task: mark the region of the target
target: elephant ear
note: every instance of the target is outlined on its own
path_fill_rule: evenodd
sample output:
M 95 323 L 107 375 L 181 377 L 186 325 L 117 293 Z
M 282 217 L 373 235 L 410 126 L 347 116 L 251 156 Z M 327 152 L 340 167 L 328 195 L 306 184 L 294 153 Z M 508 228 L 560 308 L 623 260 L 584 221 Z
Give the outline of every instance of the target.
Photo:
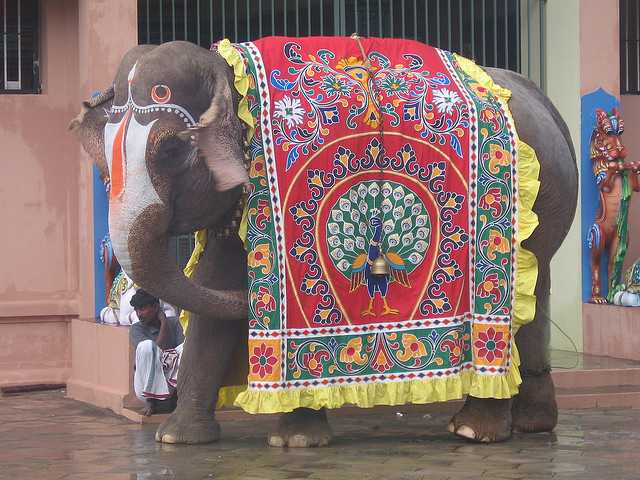
M 92 96 L 88 101 L 82 102 L 81 112 L 69 123 L 68 129 L 77 136 L 86 152 L 96 163 L 100 171 L 103 181 L 107 182 L 109 177 L 104 150 L 104 127 L 108 120 L 108 115 L 112 105 L 114 96 L 114 88 L 112 86 Z
M 214 87 L 211 104 L 205 112 L 199 117 L 199 123 L 192 128 L 184 132 L 180 136 L 189 138 L 197 147 L 213 176 L 216 190 L 221 191 L 230 190 L 249 181 L 247 170 L 244 164 L 244 128 L 236 113 L 236 107 L 227 75 L 218 77 Z

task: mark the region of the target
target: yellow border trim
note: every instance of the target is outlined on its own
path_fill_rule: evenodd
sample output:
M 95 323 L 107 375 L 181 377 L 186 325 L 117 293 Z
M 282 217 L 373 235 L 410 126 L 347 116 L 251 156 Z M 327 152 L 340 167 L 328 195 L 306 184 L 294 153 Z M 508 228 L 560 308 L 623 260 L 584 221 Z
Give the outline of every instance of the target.
M 216 405 L 216 410 L 225 407 L 233 407 L 236 399 L 239 395 L 247 389 L 247 385 L 242 385 L 240 386 L 224 386 L 219 389 L 218 394 L 218 399 Z
M 218 43 L 218 52 L 232 68 L 234 72 L 234 84 L 235 88 L 241 97 L 238 107 L 238 116 L 248 127 L 247 137 L 248 141 L 253 135 L 255 129 L 254 125 L 254 121 L 248 107 L 248 102 L 246 98 L 250 83 L 249 77 L 246 73 L 243 59 L 238 51 L 236 50 L 228 39 L 224 39 Z
M 538 275 L 538 263 L 534 254 L 522 247 L 522 242 L 528 239 L 539 224 L 538 217 L 533 210 L 533 206 L 538 194 L 540 185 L 539 179 L 540 165 L 534 149 L 520 139 L 516 132 L 518 156 L 517 161 L 518 195 L 518 231 L 519 235 L 516 254 L 516 274 L 515 299 L 512 324 L 514 337 L 520 327 L 532 321 L 535 316 L 536 298 L 534 293 Z M 499 98 L 512 124 L 515 129 L 515 123 L 508 108 L 508 102 L 512 93 L 507 89 L 495 84 L 486 72 L 472 61 L 458 55 L 454 55 L 456 60 L 464 71 L 468 75 Z
M 207 240 L 207 229 L 196 231 L 195 236 L 195 247 L 188 262 L 183 271 L 187 278 L 192 278 L 200 258 L 206 246 Z M 183 330 L 184 335 L 186 336 L 188 327 L 190 312 L 183 309 L 179 317 L 179 320 Z
M 428 380 L 417 380 L 387 383 L 378 383 L 355 385 L 343 385 L 318 388 L 275 391 L 246 390 L 237 397 L 235 404 L 249 413 L 258 413 L 265 414 L 283 412 L 289 412 L 301 407 L 316 409 L 325 408 L 339 408 L 347 404 L 355 405 L 361 408 L 369 408 L 382 405 L 422 404 L 460 399 L 467 393 L 480 398 L 486 398 L 485 392 L 490 392 L 492 398 L 509 399 L 518 393 L 518 386 L 521 381 L 516 369 L 505 376 L 495 376 L 481 375 L 469 370 L 450 378 L 436 378 Z

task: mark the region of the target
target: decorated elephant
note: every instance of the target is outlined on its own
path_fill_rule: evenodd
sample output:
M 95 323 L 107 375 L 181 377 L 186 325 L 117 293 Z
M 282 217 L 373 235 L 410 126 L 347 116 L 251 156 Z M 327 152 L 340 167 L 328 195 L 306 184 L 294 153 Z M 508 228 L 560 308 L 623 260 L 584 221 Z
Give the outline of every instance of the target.
M 550 101 L 531 81 L 512 71 L 478 67 L 464 58 L 413 41 L 355 38 L 274 38 L 238 45 L 223 41 L 209 51 L 184 41 L 134 48 L 124 56 L 112 87 L 86 103 L 70 126 L 110 183 L 109 225 L 114 249 L 123 269 L 143 288 L 191 313 L 179 376 L 177 410 L 157 429 L 156 440 L 168 443 L 202 443 L 218 440 L 220 433 L 213 411 L 229 394 L 221 386 L 250 383 L 235 401 L 251 413 L 284 412 L 269 440 L 271 446 L 307 447 L 326 445 L 332 436 L 325 410 L 350 403 L 363 407 L 449 400 L 467 395 L 463 408 L 451 420 L 449 430 L 462 438 L 485 442 L 505 440 L 514 432 L 552 431 L 558 419 L 549 355 L 550 261 L 569 230 L 575 212 L 578 188 L 575 155 L 567 127 Z M 201 238 L 194 275 L 189 279 L 168 257 L 168 237 L 196 231 Z

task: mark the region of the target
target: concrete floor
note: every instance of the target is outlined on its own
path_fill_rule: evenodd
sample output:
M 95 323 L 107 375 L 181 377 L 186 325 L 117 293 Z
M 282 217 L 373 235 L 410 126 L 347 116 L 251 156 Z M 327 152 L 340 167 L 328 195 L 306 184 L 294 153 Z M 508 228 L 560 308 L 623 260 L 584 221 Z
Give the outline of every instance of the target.
M 119 479 L 325 479 L 329 480 L 402 479 L 547 479 L 552 478 L 613 480 L 640 479 L 640 409 L 629 409 L 562 411 L 557 429 L 553 434 L 515 435 L 510 442 L 491 445 L 477 445 L 458 440 L 445 431 L 450 414 L 445 406 L 438 409 L 388 407 L 365 411 L 353 409 L 333 413 L 330 418 L 337 438 L 329 448 L 305 450 L 284 450 L 267 448 L 265 441 L 267 433 L 275 423 L 276 416 L 251 416 L 236 412 L 222 412 L 220 418 L 224 437 L 219 443 L 200 446 L 174 446 L 158 444 L 154 440 L 155 425 L 131 423 L 107 411 L 65 398 L 63 391 L 4 396 L 0 401 L 0 479 L 20 480 L 35 479 Z

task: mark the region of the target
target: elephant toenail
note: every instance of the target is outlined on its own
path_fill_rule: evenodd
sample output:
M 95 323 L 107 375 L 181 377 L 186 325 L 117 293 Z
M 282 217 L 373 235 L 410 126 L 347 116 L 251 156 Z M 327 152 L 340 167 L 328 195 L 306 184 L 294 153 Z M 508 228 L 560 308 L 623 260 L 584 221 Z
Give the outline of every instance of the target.
M 271 448 L 272 447 L 281 448 L 286 446 L 286 445 L 283 438 L 279 435 L 271 435 L 268 442 L 267 442 Z
M 288 443 L 289 447 L 298 448 L 305 448 L 311 446 L 308 444 L 310 444 L 309 440 L 306 436 L 299 434 L 297 434 L 289 438 L 289 442 Z
M 268 440 L 268 445 L 272 447 L 278 448 L 282 448 L 286 445 L 282 437 L 278 435 L 271 435 Z
M 329 437 L 324 437 L 319 441 L 318 445 L 319 447 L 323 447 L 328 445 L 330 440 Z
M 476 438 L 476 435 L 473 429 L 465 425 L 463 425 L 456 430 L 455 434 L 462 437 L 472 440 Z

